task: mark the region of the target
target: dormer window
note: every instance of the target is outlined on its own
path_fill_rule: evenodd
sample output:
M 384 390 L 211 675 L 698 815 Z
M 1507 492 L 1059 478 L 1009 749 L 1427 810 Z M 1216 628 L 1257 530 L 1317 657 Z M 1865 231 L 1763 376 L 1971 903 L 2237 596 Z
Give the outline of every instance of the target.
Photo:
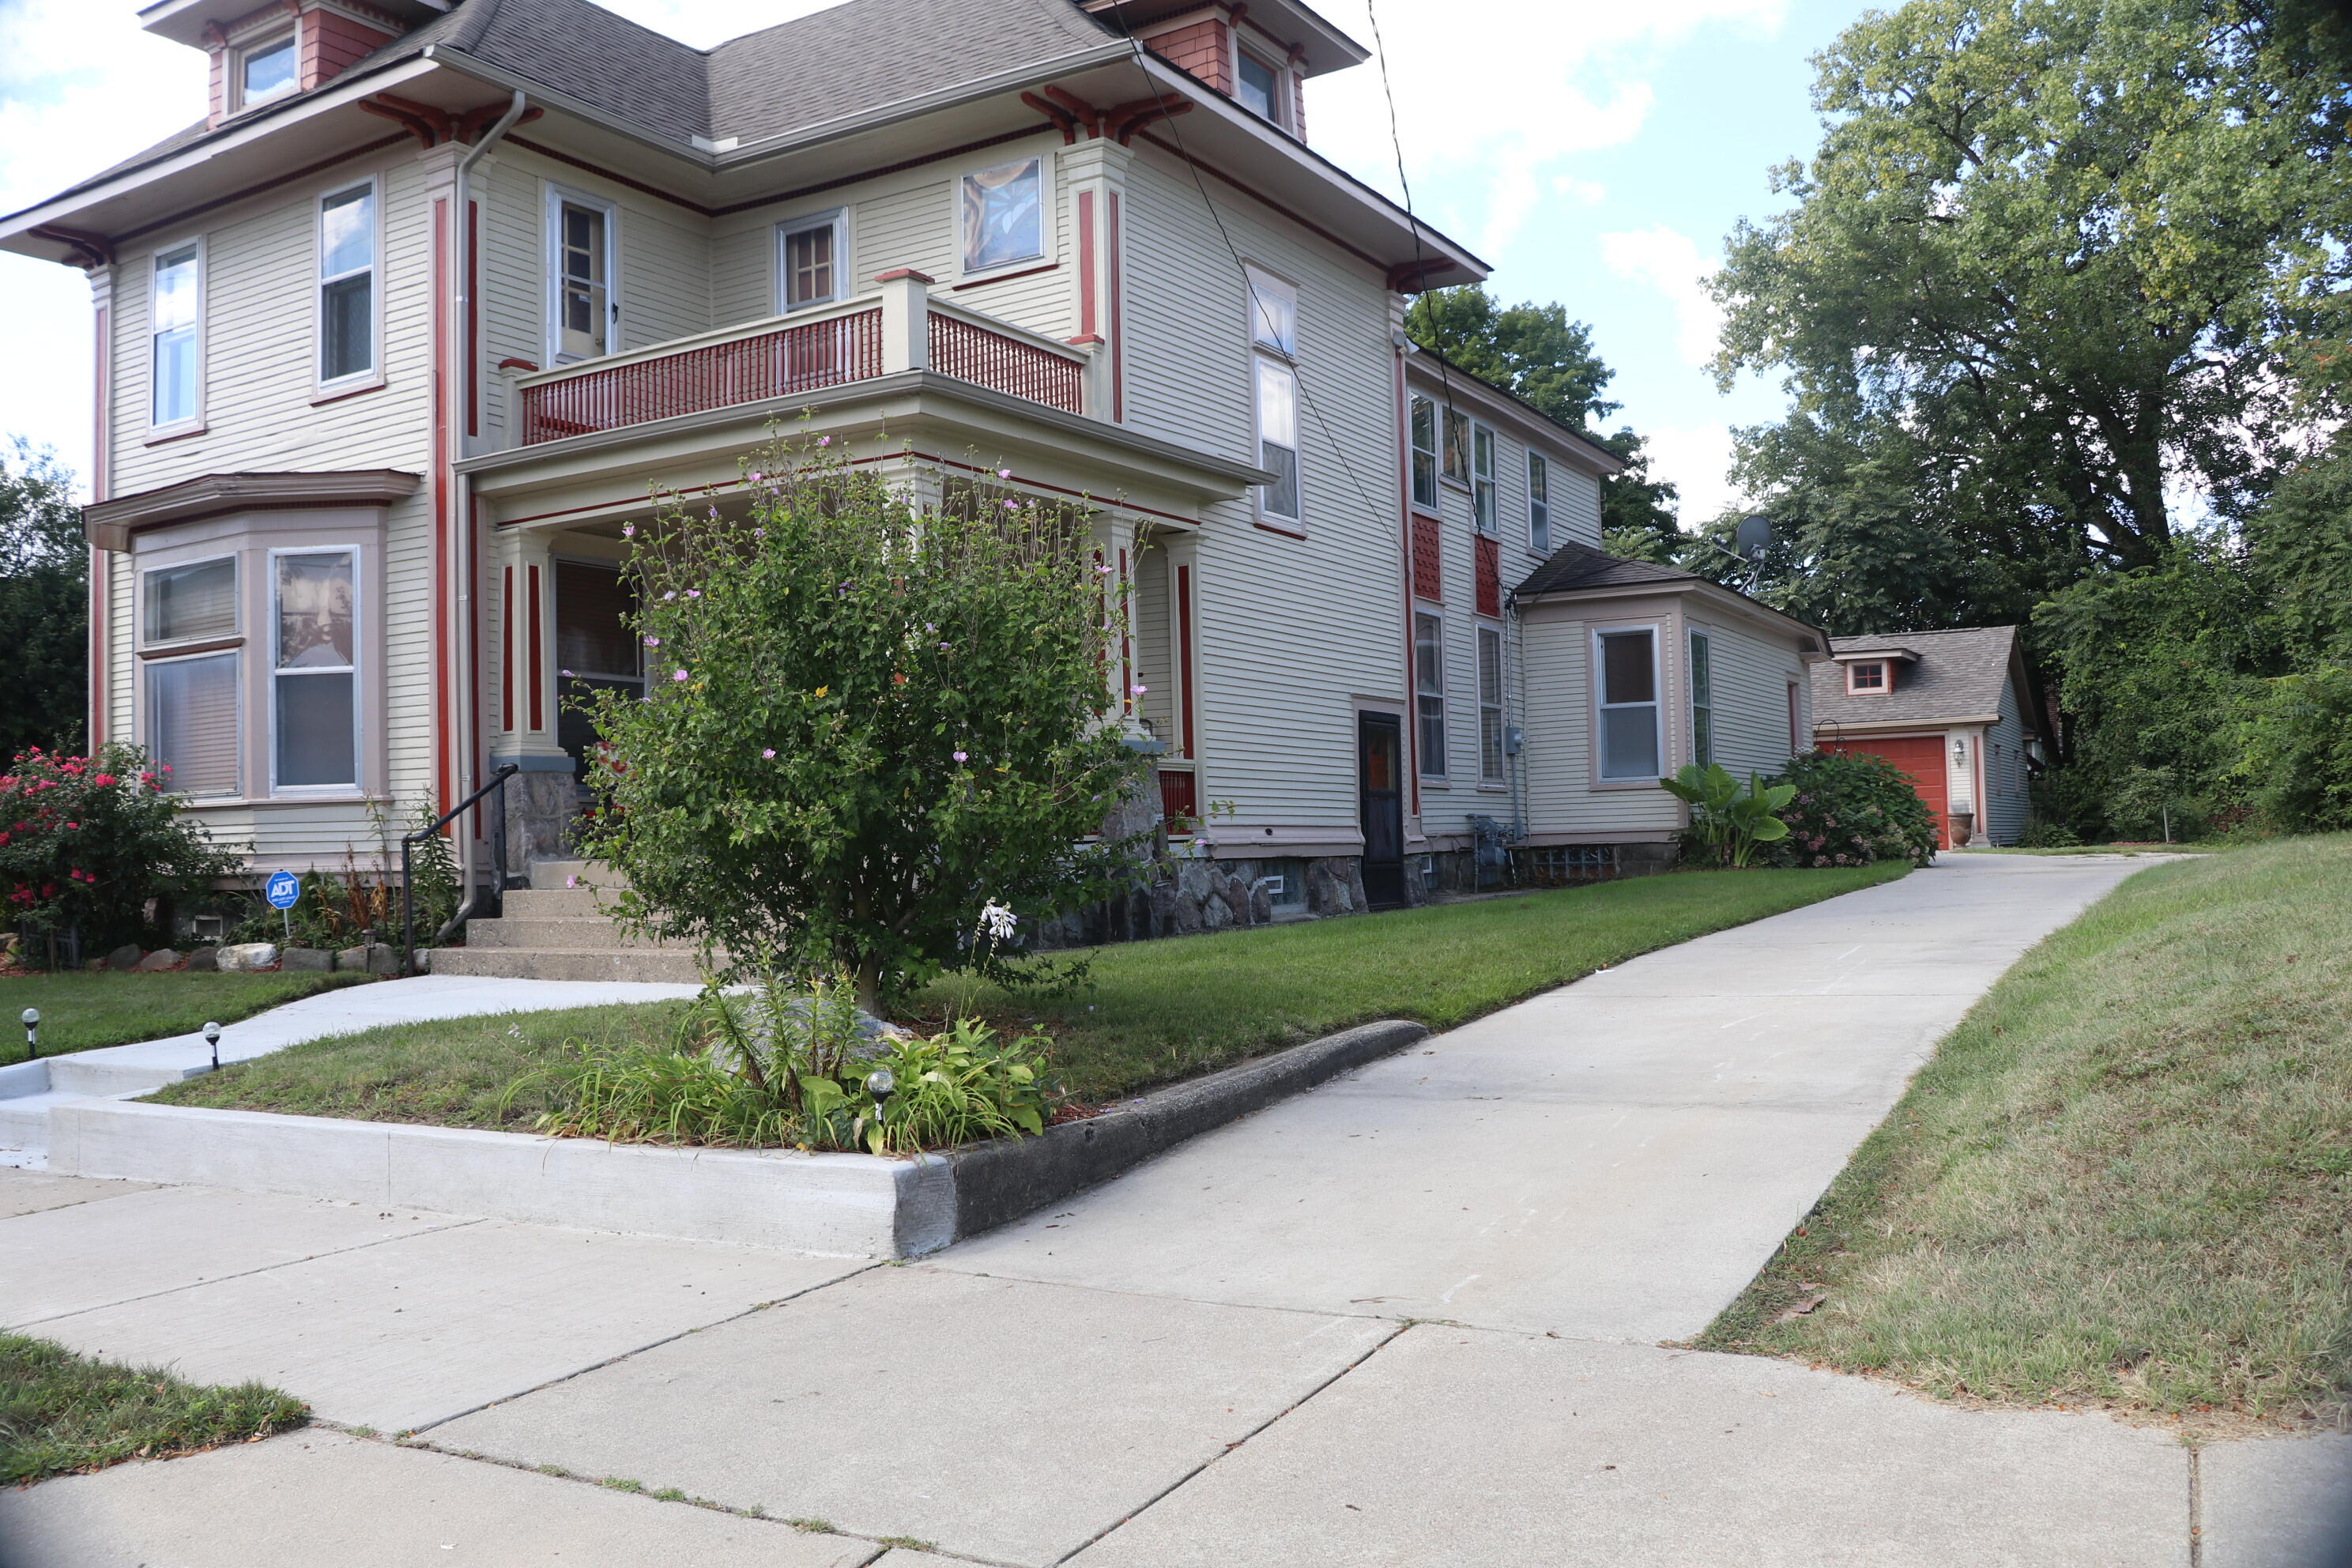
M 1278 125 L 1286 122 L 1282 110 L 1286 73 L 1244 49 L 1238 49 L 1235 98 L 1242 105 L 1266 121 Z
M 240 109 L 248 109 L 292 92 L 299 86 L 297 37 L 289 33 L 255 43 L 241 50 L 239 72 Z
M 1850 694 L 1885 694 L 1892 689 L 1891 664 L 1885 661 L 1858 661 L 1848 664 L 1848 689 Z

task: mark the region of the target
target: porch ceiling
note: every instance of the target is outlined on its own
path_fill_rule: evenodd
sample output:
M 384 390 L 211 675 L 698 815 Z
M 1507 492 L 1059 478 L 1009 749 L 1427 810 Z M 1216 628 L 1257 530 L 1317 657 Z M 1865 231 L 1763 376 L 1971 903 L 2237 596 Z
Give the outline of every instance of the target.
M 652 514 L 667 503 L 655 496 L 718 500 L 740 489 L 743 462 L 766 446 L 773 424 L 793 439 L 832 438 L 832 448 L 857 465 L 927 463 L 979 472 L 1011 468 L 1013 487 L 1043 494 L 1082 498 L 1160 522 L 1196 526 L 1202 502 L 1240 498 L 1275 476 L 1262 469 L 932 373 L 910 372 L 856 383 L 814 397 L 804 393 L 471 457 L 457 466 L 470 477 L 486 521 L 502 526 L 560 528 Z

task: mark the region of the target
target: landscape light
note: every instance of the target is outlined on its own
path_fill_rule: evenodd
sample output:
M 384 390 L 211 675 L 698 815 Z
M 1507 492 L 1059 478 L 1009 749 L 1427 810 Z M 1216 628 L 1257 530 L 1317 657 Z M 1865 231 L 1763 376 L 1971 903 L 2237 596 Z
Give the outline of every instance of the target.
M 219 1023 L 207 1021 L 203 1027 L 203 1035 L 211 1049 L 211 1069 L 216 1072 L 219 1067 L 218 1047 L 223 1028 Z
M 877 1121 L 882 1117 L 885 1101 L 895 1093 L 895 1077 L 887 1068 L 877 1068 L 866 1078 L 865 1087 L 873 1100 Z
M 38 1056 L 37 1042 L 37 1027 L 40 1022 L 40 1014 L 37 1008 L 27 1006 L 21 1015 L 21 1021 L 26 1028 L 28 1059 L 37 1059 Z

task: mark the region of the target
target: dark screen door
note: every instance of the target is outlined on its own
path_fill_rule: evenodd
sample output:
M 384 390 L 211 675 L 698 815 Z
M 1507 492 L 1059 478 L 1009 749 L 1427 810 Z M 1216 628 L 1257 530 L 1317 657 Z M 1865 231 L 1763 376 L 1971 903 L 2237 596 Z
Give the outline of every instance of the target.
M 1368 900 L 1374 909 L 1401 907 L 1405 903 L 1402 826 L 1402 751 L 1399 719 L 1395 716 L 1366 713 L 1359 716 L 1359 737 L 1361 831 L 1365 841 L 1360 871 Z

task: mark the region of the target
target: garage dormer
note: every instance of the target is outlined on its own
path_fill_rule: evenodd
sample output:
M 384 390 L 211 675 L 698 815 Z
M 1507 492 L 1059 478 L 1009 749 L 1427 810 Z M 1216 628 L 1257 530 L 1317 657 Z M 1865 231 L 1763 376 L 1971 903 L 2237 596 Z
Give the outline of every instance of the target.
M 1863 649 L 1843 649 L 1832 656 L 1844 668 L 1846 694 L 1855 696 L 1889 696 L 1897 689 L 1903 667 L 1917 662 L 1919 656 L 1914 649 L 1899 647 L 1885 647 Z
M 447 13 L 448 0 L 276 0 L 257 7 L 244 0 L 161 0 L 140 13 L 143 29 L 208 53 L 211 62 L 209 124 L 215 125 L 267 104 L 316 88 L 417 25 Z

